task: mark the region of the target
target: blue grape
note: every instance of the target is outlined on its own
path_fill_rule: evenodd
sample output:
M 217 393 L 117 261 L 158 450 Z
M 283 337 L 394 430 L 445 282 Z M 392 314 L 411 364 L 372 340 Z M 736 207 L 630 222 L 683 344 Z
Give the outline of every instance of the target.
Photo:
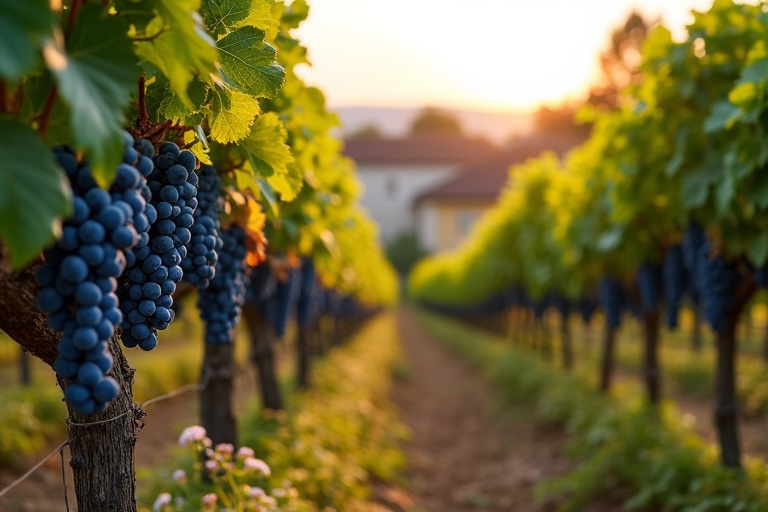
M 200 291 L 198 302 L 198 307 L 201 313 L 201 317 L 206 324 L 206 331 L 205 338 L 207 343 L 216 344 L 232 343 L 234 335 L 234 331 L 240 317 L 242 307 L 245 302 L 246 292 L 249 286 L 249 279 L 245 262 L 247 251 L 245 243 L 245 231 L 238 226 L 234 225 L 227 230 L 221 230 L 220 235 L 223 243 L 217 269 L 216 275 L 210 282 L 208 287 Z
M 729 262 L 719 255 L 710 257 L 711 247 L 708 241 L 700 247 L 698 259 L 699 286 L 703 316 L 715 332 L 721 332 L 724 328 L 727 317 L 733 306 L 733 300 L 739 277 L 738 267 L 733 262 Z
M 108 352 L 108 340 L 115 335 L 115 326 L 123 322 L 116 295 L 117 281 L 126 267 L 126 262 L 135 257 L 127 251 L 132 251 L 138 238 L 133 222 L 137 213 L 124 199 L 129 199 L 135 207 L 140 208 L 140 201 L 135 201 L 140 173 L 134 168 L 139 154 L 130 147 L 134 140 L 127 133 L 122 136 L 126 143 L 123 162 L 119 165 L 116 178 L 109 191 L 99 188 L 86 163 L 78 161 L 73 151 L 65 147 L 54 147 L 54 155 L 67 174 L 73 194 L 73 215 L 64 221 L 62 237 L 55 246 L 45 250 L 45 264 L 37 274 L 39 282 L 44 285 L 38 297 L 41 308 L 47 310 L 49 326 L 64 333 L 57 346 L 58 356 L 54 364 L 58 376 L 71 381 L 66 387 L 65 398 L 76 413 L 85 414 L 104 410 L 108 402 L 94 396 L 94 384 L 104 381 L 104 376 L 112 370 L 112 359 Z
M 644 262 L 639 267 L 636 274 L 636 284 L 641 305 L 643 310 L 649 312 L 655 311 L 659 308 L 664 292 L 664 287 L 662 267 L 659 263 Z
M 620 282 L 614 278 L 605 276 L 600 280 L 598 290 L 598 295 L 600 303 L 605 313 L 608 326 L 612 329 L 616 329 L 620 326 L 621 320 L 621 314 L 624 304 L 624 298 Z
M 192 216 L 192 224 L 186 216 L 185 223 L 191 225 L 177 229 L 174 233 L 183 241 L 190 244 L 190 250 L 180 263 L 184 273 L 184 278 L 200 290 L 207 288 L 210 282 L 215 276 L 215 270 L 218 260 L 217 250 L 221 248 L 222 241 L 219 236 L 220 224 L 218 217 L 217 209 L 221 186 L 221 182 L 214 167 L 209 165 L 201 165 L 198 176 L 194 171 L 189 173 L 189 177 L 195 177 L 198 185 L 198 205 Z M 181 234 L 177 232 L 184 230 Z

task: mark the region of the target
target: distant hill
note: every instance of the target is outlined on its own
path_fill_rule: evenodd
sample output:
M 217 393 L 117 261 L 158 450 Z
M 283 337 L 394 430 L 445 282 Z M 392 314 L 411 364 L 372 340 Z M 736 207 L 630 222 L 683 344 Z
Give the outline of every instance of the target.
M 533 115 L 526 113 L 496 113 L 480 111 L 442 109 L 455 116 L 460 120 L 464 130 L 467 135 L 484 137 L 496 144 L 503 145 L 515 135 L 519 136 L 531 134 L 533 127 Z M 393 137 L 406 135 L 411 123 L 421 110 L 420 108 L 386 108 L 364 107 L 342 107 L 333 110 L 340 116 L 342 123 L 342 135 L 346 136 L 357 131 L 364 126 L 372 124 L 378 126 L 384 136 Z

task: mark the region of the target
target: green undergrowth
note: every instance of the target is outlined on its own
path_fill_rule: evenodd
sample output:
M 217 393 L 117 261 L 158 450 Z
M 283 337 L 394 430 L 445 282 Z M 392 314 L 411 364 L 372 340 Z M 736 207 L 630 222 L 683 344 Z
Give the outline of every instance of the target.
M 400 363 L 399 344 L 394 313 L 388 312 L 375 317 L 343 346 L 334 349 L 314 366 L 311 388 L 291 398 L 287 412 L 276 414 L 254 407 L 242 421 L 241 438 L 244 445 L 254 447 L 256 451 L 272 468 L 271 484 L 276 485 L 285 480 L 289 481 L 313 510 L 363 511 L 370 510 L 368 502 L 373 481 L 398 481 L 406 463 L 398 444 L 407 434 L 406 428 L 397 422 L 395 412 L 388 398 L 389 389 Z
M 656 410 L 645 405 L 640 392 L 628 391 L 610 398 L 598 394 L 584 377 L 571 375 L 546 363 L 530 353 L 511 346 L 500 338 L 425 311 L 418 311 L 417 315 L 425 328 L 437 338 L 477 364 L 496 387 L 507 409 L 525 407 L 531 411 L 530 417 L 538 422 L 567 429 L 571 435 L 570 449 L 574 459 L 574 468 L 563 476 L 539 484 L 536 495 L 540 501 L 558 503 L 561 511 L 588 511 L 590 503 L 622 503 L 626 510 L 670 512 L 762 512 L 768 510 L 768 467 L 761 461 L 748 459 L 744 473 L 720 468 L 715 448 L 701 440 L 671 402 Z

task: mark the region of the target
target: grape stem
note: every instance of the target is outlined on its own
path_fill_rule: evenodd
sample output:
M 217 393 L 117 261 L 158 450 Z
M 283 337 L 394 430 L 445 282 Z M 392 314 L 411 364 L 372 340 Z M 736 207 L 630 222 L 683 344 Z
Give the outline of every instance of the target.
M 139 116 L 140 120 L 144 121 L 148 121 L 149 117 L 146 105 L 146 97 L 145 78 L 142 74 L 139 78 L 138 87 L 138 98 Z
M 9 112 L 9 107 L 7 95 L 7 86 L 5 80 L 0 79 L 0 113 L 5 113 Z
M 82 0 L 73 0 L 71 5 L 65 33 L 69 34 L 73 26 L 82 4 Z
M 47 131 L 50 120 L 57 97 L 57 88 L 55 83 L 52 85 L 45 102 L 44 108 L 40 116 L 40 123 L 38 128 L 38 132 L 42 138 L 44 137 Z

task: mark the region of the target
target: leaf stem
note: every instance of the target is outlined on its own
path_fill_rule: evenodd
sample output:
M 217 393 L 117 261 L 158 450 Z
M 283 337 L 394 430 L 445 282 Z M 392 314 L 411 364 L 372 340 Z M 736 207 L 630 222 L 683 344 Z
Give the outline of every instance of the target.
M 73 0 L 70 7 L 70 11 L 65 32 L 66 34 L 70 33 L 73 26 L 82 4 L 83 0 Z
M 152 41 L 169 30 L 165 27 L 161 29 L 156 33 L 148 36 L 142 36 L 128 37 L 133 42 L 150 42 Z
M 5 80 L 0 79 L 0 113 L 5 113 L 9 112 L 9 107 L 7 93 L 7 86 Z
M 55 83 L 52 86 L 46 99 L 44 107 L 40 117 L 40 123 L 38 128 L 38 132 L 42 138 L 46 134 L 57 96 L 57 87 Z
M 144 121 L 148 121 L 149 117 L 146 105 L 146 95 L 145 78 L 142 74 L 139 78 L 138 87 L 138 103 L 140 120 Z

